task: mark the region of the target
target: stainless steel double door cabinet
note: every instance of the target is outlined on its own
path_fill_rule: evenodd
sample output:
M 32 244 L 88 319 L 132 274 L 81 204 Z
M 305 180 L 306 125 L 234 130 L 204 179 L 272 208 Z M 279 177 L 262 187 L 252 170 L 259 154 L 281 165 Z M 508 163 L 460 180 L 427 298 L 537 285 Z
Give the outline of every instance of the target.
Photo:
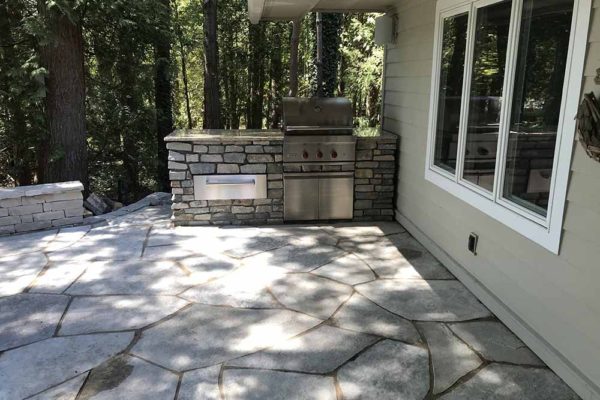
M 346 173 L 309 173 L 287 174 L 284 178 L 284 220 L 289 221 L 334 220 L 353 219 L 354 181 L 354 172 Z

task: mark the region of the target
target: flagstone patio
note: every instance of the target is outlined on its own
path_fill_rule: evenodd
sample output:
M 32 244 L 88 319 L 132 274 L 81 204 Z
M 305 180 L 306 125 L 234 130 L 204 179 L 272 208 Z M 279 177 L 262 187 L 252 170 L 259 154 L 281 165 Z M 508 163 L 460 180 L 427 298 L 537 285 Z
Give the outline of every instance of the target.
M 250 399 L 578 399 L 576 395 L 400 225 L 394 223 L 234 228 L 201 227 L 171 228 L 167 207 L 149 207 L 110 221 L 108 226 L 68 228 L 0 239 L 0 399 Z

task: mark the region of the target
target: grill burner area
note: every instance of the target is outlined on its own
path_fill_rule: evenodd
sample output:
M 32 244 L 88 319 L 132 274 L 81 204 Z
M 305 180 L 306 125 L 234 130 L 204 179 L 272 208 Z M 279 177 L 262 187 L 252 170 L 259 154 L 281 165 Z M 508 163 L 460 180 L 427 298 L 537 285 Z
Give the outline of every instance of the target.
M 283 157 L 284 183 L 284 220 L 291 221 L 353 219 L 354 176 L 356 140 L 353 134 L 353 117 L 351 101 L 344 98 L 284 98 L 282 103 L 283 109 L 284 152 Z

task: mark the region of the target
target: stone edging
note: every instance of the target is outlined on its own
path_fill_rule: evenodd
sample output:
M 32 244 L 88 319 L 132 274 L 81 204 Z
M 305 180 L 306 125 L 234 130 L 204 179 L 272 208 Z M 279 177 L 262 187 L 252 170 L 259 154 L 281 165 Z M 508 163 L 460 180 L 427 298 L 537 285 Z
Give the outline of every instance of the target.
M 109 213 L 101 215 L 88 217 L 84 218 L 82 225 L 89 225 L 92 227 L 97 227 L 103 225 L 110 224 L 111 221 L 149 206 L 158 206 L 171 204 L 171 199 L 172 195 L 170 193 L 160 192 L 155 192 L 136 202 Z

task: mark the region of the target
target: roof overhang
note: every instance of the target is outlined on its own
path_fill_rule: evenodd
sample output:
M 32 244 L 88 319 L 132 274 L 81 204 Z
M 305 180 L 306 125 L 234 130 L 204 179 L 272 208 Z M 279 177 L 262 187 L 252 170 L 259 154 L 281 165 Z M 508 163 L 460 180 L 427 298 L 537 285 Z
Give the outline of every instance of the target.
M 313 11 L 328 12 L 387 12 L 394 4 L 396 0 L 248 0 L 249 17 L 251 22 L 255 24 L 262 20 L 294 20 L 302 17 L 306 14 Z

